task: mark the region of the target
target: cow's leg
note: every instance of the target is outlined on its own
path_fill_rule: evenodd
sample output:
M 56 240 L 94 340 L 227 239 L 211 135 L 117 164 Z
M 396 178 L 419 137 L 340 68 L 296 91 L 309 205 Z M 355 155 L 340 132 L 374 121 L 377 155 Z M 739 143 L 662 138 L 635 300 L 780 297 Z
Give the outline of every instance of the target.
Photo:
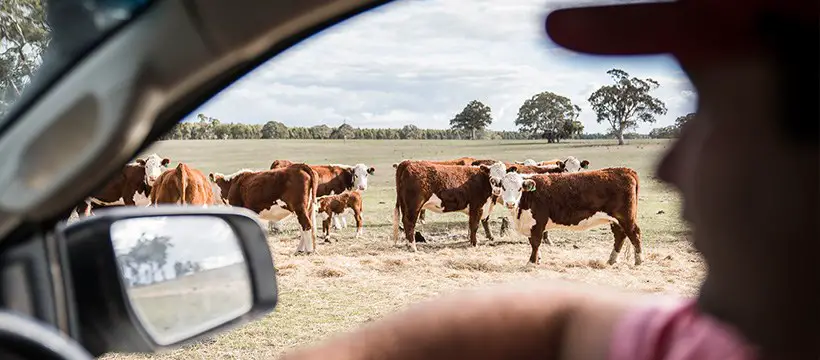
M 482 207 L 474 207 L 470 206 L 469 213 L 469 239 L 471 246 L 477 246 L 477 232 L 479 225 L 480 220 L 482 216 Z
M 339 230 L 343 229 L 342 228 L 341 223 L 341 214 L 333 214 L 332 217 L 333 221 L 334 229 Z
M 547 245 L 552 246 L 553 244 L 550 239 L 548 233 L 548 231 L 544 231 L 543 236 L 543 240 L 541 241 Z
M 621 223 L 626 236 L 628 236 L 634 248 L 634 263 L 636 266 L 642 263 L 641 253 L 642 255 L 641 238 L 641 231 L 637 224 L 630 221 Z
M 419 217 L 418 224 L 424 225 L 426 223 L 425 218 L 426 211 L 425 209 L 421 209 L 419 212 Z
M 363 230 L 363 221 L 360 209 L 354 209 L 354 216 L 356 223 L 356 233 L 355 237 L 356 239 L 362 234 Z
M 310 218 L 304 209 L 299 209 L 295 211 L 301 230 L 300 244 L 297 248 L 297 254 L 302 253 L 313 253 L 315 250 L 315 233 L 313 229 L 313 225 Z
M 486 236 L 489 241 L 494 241 L 494 239 L 489 226 L 490 218 L 489 214 L 488 216 L 481 220 L 482 225 Z
M 540 263 L 539 249 L 542 239 L 543 234 L 545 230 L 547 221 L 546 220 L 540 221 L 536 220 L 536 222 L 531 229 L 530 242 L 532 250 L 530 260 L 529 258 L 529 263 L 535 265 Z
M 613 249 L 610 255 L 608 262 L 609 265 L 614 265 L 617 261 L 617 259 L 623 246 L 625 240 L 627 236 L 620 224 L 614 222 L 609 224 L 614 236 L 614 240 Z
M 419 215 L 419 211 L 421 206 L 415 204 L 412 206 L 408 206 L 403 209 L 402 208 L 403 222 L 406 240 L 409 242 L 410 247 L 413 252 L 417 252 L 417 248 L 415 240 L 415 227 L 418 220 Z
M 325 240 L 325 242 L 330 243 L 330 238 L 329 233 L 331 220 L 332 218 L 332 213 L 330 217 L 325 218 L 322 222 L 322 227 Z
M 501 218 L 500 235 L 501 237 L 505 237 L 507 234 L 510 226 L 510 222 L 509 217 L 505 215 Z
M 341 215 L 342 228 L 347 228 L 347 221 L 346 223 L 347 215 L 344 211 Z

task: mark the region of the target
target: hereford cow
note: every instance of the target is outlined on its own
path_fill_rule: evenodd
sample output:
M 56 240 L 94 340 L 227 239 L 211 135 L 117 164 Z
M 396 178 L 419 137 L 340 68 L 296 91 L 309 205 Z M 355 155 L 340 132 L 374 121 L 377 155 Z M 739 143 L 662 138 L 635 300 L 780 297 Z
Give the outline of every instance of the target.
M 149 199 L 151 188 L 158 176 L 163 172 L 167 170 L 166 166 L 170 163 L 170 159 L 161 157 L 155 153 L 143 159 L 137 159 L 132 163 L 126 165 L 120 172 L 116 174 L 100 189 L 94 192 L 87 198 L 73 208 L 71 212 L 77 211 L 78 216 L 89 216 L 95 208 L 127 205 L 132 206 L 146 206 L 150 203 Z
M 206 177 L 201 171 L 191 168 L 184 163 L 179 163 L 175 168 L 163 172 L 155 181 L 151 194 L 151 202 L 155 207 L 159 204 L 202 205 L 213 205 L 215 202 L 213 190 L 210 183 Z
M 447 165 L 458 165 L 467 166 L 472 164 L 477 159 L 470 157 L 462 157 L 454 159 L 446 160 L 409 160 L 407 159 L 402 161 L 412 161 L 427 162 L 432 164 Z M 425 223 L 426 214 L 426 210 L 422 209 L 419 214 L 418 222 L 421 224 Z M 396 169 L 399 163 L 394 163 L 392 168 Z M 423 236 L 418 238 L 423 239 Z
M 538 162 L 532 159 L 527 159 L 522 162 L 518 161 L 514 162 L 518 165 L 535 166 L 561 166 L 562 163 L 567 170 L 567 172 L 575 172 L 579 171 L 583 169 L 588 169 L 590 162 L 587 160 L 580 161 L 573 156 L 569 156 L 564 160 L 555 159 L 546 161 Z
M 316 214 L 315 209 L 316 195 L 319 183 L 317 173 L 308 165 L 298 163 L 283 168 L 261 171 L 242 170 L 227 176 L 216 173 L 209 174 L 211 181 L 217 184 L 220 189 L 220 195 L 228 205 L 245 207 L 257 213 L 259 217 L 270 222 L 278 222 L 295 213 L 302 230 L 300 243 L 297 249 L 297 253 L 312 253 L 315 249 L 316 232 L 314 227 Z
M 366 191 L 368 184 L 368 177 L 374 174 L 375 168 L 360 163 L 353 166 L 340 164 L 316 165 L 309 165 L 316 173 L 318 177 L 319 185 L 316 197 L 336 194 L 340 194 L 346 191 Z M 283 168 L 295 164 L 288 160 L 275 160 L 271 165 L 271 169 Z M 273 229 L 278 230 L 280 222 L 272 222 Z
M 490 175 L 490 168 L 486 166 L 477 167 L 453 165 L 440 165 L 427 162 L 404 161 L 398 164 L 396 174 L 396 191 L 397 197 L 394 212 L 393 233 L 394 241 L 398 243 L 399 229 L 399 215 L 401 217 L 406 239 L 413 251 L 417 251 L 415 239 L 418 235 L 414 232 L 420 210 L 425 209 L 441 213 L 458 211 L 469 215 L 470 244 L 477 246 L 476 234 L 480 219 L 483 225 L 488 239 L 492 240 L 488 222 L 494 202 L 491 198 L 492 188 L 489 183 Z
M 346 226 L 346 220 L 344 216 L 348 210 L 353 213 L 357 228 L 355 238 L 358 238 L 361 234 L 363 229 L 362 212 L 362 197 L 359 192 L 351 191 L 347 191 L 341 194 L 323 196 L 317 198 L 318 206 L 318 215 L 323 221 L 322 225 L 323 233 L 326 242 L 329 242 L 329 233 L 331 220 L 335 227 L 339 229 Z M 344 226 L 340 222 L 345 223 Z
M 614 246 L 608 262 L 611 265 L 615 263 L 623 245 L 625 238 L 629 238 L 635 250 L 635 265 L 641 265 L 641 232 L 636 222 L 639 180 L 636 172 L 628 168 L 607 168 L 605 169 L 582 172 L 557 174 L 521 174 L 513 172 L 507 173 L 500 181 L 502 200 L 514 219 L 514 227 L 520 233 L 529 237 L 532 250 L 529 262 L 535 264 L 540 261 L 538 250 L 543 236 L 551 229 L 563 229 L 583 230 L 604 225 L 609 225 L 614 235 Z

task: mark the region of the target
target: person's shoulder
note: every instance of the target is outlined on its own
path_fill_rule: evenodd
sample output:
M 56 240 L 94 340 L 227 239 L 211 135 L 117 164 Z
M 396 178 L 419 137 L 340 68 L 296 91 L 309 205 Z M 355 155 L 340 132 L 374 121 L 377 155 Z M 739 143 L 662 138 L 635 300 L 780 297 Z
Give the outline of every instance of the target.
M 645 302 L 630 308 L 613 327 L 608 359 L 613 360 L 629 359 L 640 360 L 666 360 L 755 359 L 754 350 L 731 326 L 699 311 L 694 299 L 669 299 L 665 301 Z

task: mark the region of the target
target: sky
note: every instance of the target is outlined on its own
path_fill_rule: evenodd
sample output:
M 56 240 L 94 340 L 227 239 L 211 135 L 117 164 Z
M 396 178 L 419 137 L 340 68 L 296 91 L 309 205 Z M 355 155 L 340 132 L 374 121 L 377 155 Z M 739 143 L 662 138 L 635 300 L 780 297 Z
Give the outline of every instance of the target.
M 672 124 L 675 118 L 694 111 L 696 96 L 690 83 L 674 59 L 668 56 L 614 57 L 596 57 L 574 53 L 558 47 L 548 39 L 543 26 L 547 10 L 567 3 L 552 0 L 401 0 L 350 19 L 306 40 L 267 62 L 226 89 L 186 118 L 192 121 L 199 112 L 226 122 L 261 123 L 278 120 L 288 126 L 341 125 L 344 121 L 355 127 L 396 128 L 411 124 L 424 128 L 448 128 L 450 119 L 474 98 L 490 106 L 494 120 L 490 128 L 494 130 L 516 130 L 514 123 L 518 109 L 525 100 L 542 91 L 550 91 L 569 98 L 582 109 L 580 117 L 587 133 L 607 132 L 607 124 L 599 124 L 586 99 L 596 88 L 612 83 L 607 70 L 617 67 L 636 77 L 656 79 L 662 86 L 652 93 L 667 104 L 668 115 L 658 117 L 656 124 L 642 124 L 637 131 L 647 133 L 653 128 Z M 592 3 L 600 4 L 614 0 L 599 0 Z
M 141 217 L 116 221 L 111 228 L 111 235 L 116 254 L 127 253 L 137 242 L 143 232 L 150 236 L 170 236 L 172 246 L 168 252 L 168 261 L 165 267 L 166 274 L 173 274 L 173 266 L 176 261 L 184 262 L 188 261 L 199 262 L 203 270 L 244 262 L 244 258 L 235 233 L 225 221 L 217 218 L 204 216 L 175 216 L 171 217 Z

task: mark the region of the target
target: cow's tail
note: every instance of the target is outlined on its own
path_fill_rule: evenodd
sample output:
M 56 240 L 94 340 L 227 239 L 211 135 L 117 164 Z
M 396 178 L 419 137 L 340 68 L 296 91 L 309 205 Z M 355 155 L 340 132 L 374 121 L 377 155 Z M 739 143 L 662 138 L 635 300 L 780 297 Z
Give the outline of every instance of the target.
M 402 165 L 400 163 L 395 166 L 397 169 L 395 176 L 396 201 L 393 213 L 393 238 L 394 242 L 398 242 L 399 236 L 399 226 L 401 219 L 401 200 L 400 191 L 401 187 L 400 185 L 401 171 L 403 168 L 400 169 L 398 165 Z
M 180 200 L 182 205 L 187 203 L 186 193 L 188 181 L 187 177 L 188 167 L 183 163 L 179 163 L 175 169 L 176 171 L 176 175 L 178 179 L 180 186 Z
M 308 175 L 309 183 L 307 202 L 307 208 L 310 218 L 311 216 L 312 227 L 315 233 L 314 215 L 315 207 L 317 201 L 318 183 L 319 180 L 317 175 L 314 170 L 307 165 L 302 163 L 291 165 L 298 168 L 299 170 L 304 172 Z

